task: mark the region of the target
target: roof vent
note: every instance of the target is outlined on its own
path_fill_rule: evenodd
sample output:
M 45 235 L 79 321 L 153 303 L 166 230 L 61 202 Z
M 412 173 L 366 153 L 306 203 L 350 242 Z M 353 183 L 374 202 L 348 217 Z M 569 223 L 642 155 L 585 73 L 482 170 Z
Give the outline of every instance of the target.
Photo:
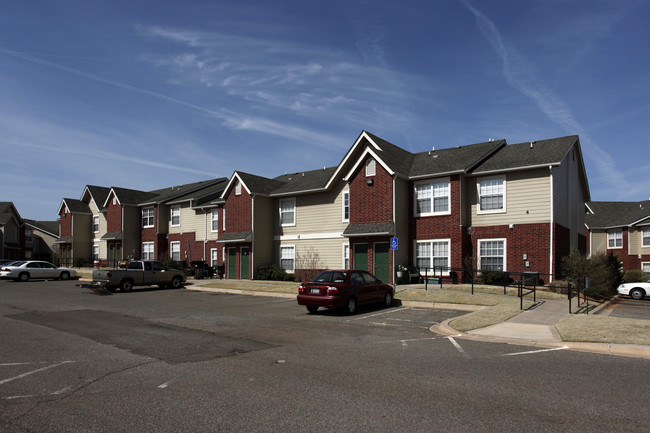
M 533 149 L 535 142 L 536 141 L 531 141 L 530 144 L 530 148 Z

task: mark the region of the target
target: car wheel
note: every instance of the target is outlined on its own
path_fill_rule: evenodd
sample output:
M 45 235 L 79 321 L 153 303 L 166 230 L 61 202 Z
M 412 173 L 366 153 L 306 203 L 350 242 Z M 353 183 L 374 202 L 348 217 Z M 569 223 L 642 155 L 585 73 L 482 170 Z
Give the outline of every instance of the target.
M 643 298 L 644 296 L 644 292 L 643 290 L 639 288 L 636 288 L 630 291 L 630 295 L 632 299 L 639 300 Z
M 121 291 L 124 292 L 128 292 L 132 290 L 133 288 L 133 282 L 130 280 L 125 280 L 121 282 L 120 287 Z
M 177 289 L 181 288 L 183 283 L 181 278 L 177 277 L 175 277 L 172 279 L 171 286 L 172 288 Z
M 70 276 L 69 272 L 62 272 L 60 275 L 60 279 L 63 280 L 67 280 L 71 277 Z
M 319 308 L 318 306 L 306 306 L 307 309 L 309 313 L 313 313 L 312 314 L 317 312 Z
M 352 314 L 355 313 L 357 306 L 357 302 L 356 298 L 352 297 L 350 298 L 349 298 L 346 304 L 346 311 L 348 314 Z
M 26 282 L 28 281 L 30 276 L 29 275 L 27 272 L 24 272 L 19 274 L 18 279 L 21 282 Z
M 393 300 L 393 296 L 391 292 L 389 291 L 387 291 L 384 297 L 384 306 L 389 307 L 391 306 Z

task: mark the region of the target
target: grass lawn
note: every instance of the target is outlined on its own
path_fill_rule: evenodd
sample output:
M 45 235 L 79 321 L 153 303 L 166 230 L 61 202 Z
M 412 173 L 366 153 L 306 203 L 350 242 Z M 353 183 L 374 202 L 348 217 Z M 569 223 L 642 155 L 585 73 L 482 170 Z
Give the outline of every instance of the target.
M 558 332 L 564 341 L 587 342 L 619 344 L 631 344 L 650 345 L 650 320 L 627 319 L 607 316 L 591 315 L 568 315 L 555 325 Z

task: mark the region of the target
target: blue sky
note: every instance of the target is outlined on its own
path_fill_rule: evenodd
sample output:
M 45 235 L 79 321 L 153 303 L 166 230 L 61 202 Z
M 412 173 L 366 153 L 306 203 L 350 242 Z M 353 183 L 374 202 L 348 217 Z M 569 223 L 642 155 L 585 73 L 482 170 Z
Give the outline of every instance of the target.
M 4 1 L 0 2 L 0 201 L 13 201 L 23 218 L 54 220 L 62 197 L 79 198 L 86 184 L 147 190 L 230 175 L 236 170 L 272 177 L 291 172 L 337 165 L 363 129 L 414 152 L 505 138 L 509 144 L 575 134 L 580 136 L 593 200 L 644 200 L 650 197 L 648 146 L 650 107 L 650 1 L 527 0 L 329 1 L 141 1 Z

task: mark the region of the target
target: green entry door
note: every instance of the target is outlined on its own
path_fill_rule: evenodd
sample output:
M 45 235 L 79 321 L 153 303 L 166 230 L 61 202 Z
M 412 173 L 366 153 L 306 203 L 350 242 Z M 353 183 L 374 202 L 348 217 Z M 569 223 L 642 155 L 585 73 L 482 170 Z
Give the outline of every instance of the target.
M 235 248 L 229 248 L 228 251 L 228 269 L 227 278 L 230 279 L 236 279 L 237 277 L 236 273 L 237 267 L 237 255 L 236 253 L 237 249 Z
M 241 251 L 240 258 L 240 279 L 245 280 L 250 278 L 250 247 L 242 247 L 240 251 Z
M 363 270 L 368 270 L 368 244 L 354 244 L 354 269 Z
M 377 278 L 383 282 L 388 284 L 389 282 L 390 269 L 389 268 L 389 251 L 390 253 L 389 243 L 376 243 L 374 246 L 374 273 Z

